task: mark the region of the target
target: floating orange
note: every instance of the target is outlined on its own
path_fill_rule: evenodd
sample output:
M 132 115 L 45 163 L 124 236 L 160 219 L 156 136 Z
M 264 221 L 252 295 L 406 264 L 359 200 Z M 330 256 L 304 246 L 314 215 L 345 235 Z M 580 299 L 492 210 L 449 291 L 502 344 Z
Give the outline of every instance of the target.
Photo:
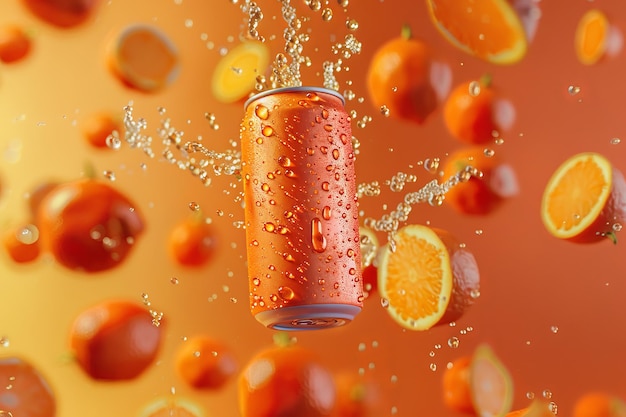
M 621 172 L 614 168 L 609 160 L 597 153 L 588 152 L 574 155 L 560 165 L 549 180 L 544 190 L 541 206 L 541 218 L 548 232 L 557 238 L 584 243 L 601 241 L 608 237 L 616 242 L 616 234 L 626 220 L 626 182 Z
M 481 416 L 490 416 L 494 417 L 503 416 L 510 412 L 513 404 L 513 381 L 507 369 L 504 365 L 497 357 L 488 345 L 479 345 L 473 353 L 468 372 L 470 389 L 472 402 L 476 415 Z
M 447 180 L 458 173 L 464 171 L 467 167 L 471 167 L 475 174 L 466 178 L 466 181 L 460 183 L 451 188 L 445 195 L 444 203 L 461 213 L 469 215 L 488 215 L 500 206 L 505 199 L 516 195 L 518 191 L 518 185 L 515 173 L 509 164 L 504 163 L 497 154 L 491 155 L 490 151 L 485 152 L 485 147 L 475 146 L 452 152 L 444 162 L 443 171 L 443 180 Z
M 231 103 L 241 101 L 254 92 L 257 76 L 263 76 L 269 64 L 270 55 L 269 52 L 269 47 L 264 43 L 257 41 L 245 41 L 228 52 L 225 56 L 221 58 L 214 70 L 212 81 L 212 89 L 214 97 L 219 101 L 223 103 Z
M 462 356 L 449 364 L 444 371 L 442 383 L 443 387 L 443 396 L 444 404 L 451 410 L 466 413 L 474 413 L 474 408 L 469 383 L 469 367 L 471 360 L 471 356 Z
M 510 101 L 501 98 L 492 85 L 491 76 L 484 76 L 477 80 L 466 81 L 456 86 L 446 100 L 443 108 L 444 124 L 453 137 L 462 142 L 473 144 L 483 144 L 493 142 L 501 132 L 508 130 L 514 121 L 515 110 Z
M 412 36 L 409 26 L 404 26 L 400 35 L 386 42 L 376 50 L 370 62 L 367 73 L 367 90 L 374 106 L 392 118 L 423 124 L 436 109 L 441 98 L 447 94 L 451 77 L 449 69 L 446 65 L 437 63 L 433 60 L 432 51 L 424 42 Z M 434 82 L 439 77 L 439 83 Z
M 241 373 L 239 379 L 239 408 L 242 417 L 292 416 L 305 417 L 318 417 L 327 416 L 335 405 L 336 392 L 332 375 L 319 361 L 313 351 L 296 344 L 292 344 L 285 346 L 273 346 L 257 353 L 248 363 Z
M 465 52 L 492 63 L 499 64 L 512 64 L 518 62 L 527 54 L 527 36 L 523 23 L 514 7 L 506 0 L 486 0 L 482 1 L 466 0 L 427 0 L 428 9 L 432 20 L 439 32 L 452 44 Z
M 176 355 L 175 367 L 179 375 L 189 386 L 199 389 L 219 389 L 238 371 L 238 363 L 231 349 L 223 343 L 215 339 L 205 335 L 197 335 L 187 339 L 177 350 Z
M 159 29 L 150 25 L 134 24 L 124 29 L 112 42 L 108 50 L 108 62 L 110 70 L 125 84 L 136 89 L 147 92 L 156 92 L 174 81 L 179 71 L 179 61 L 178 52 L 175 46 L 168 36 Z
M 11 63 L 19 61 L 26 57 L 32 48 L 32 43 L 31 38 L 25 30 L 21 26 L 13 24 L 6 24 L 0 27 L 0 61 L 7 63 Z
M 394 251 L 388 243 L 381 254 L 378 277 L 378 290 L 388 313 L 401 326 L 411 330 L 426 330 L 437 324 L 448 323 L 459 318 L 475 300 L 479 285 L 479 274 L 477 264 L 472 254 L 459 244 L 451 234 L 443 230 L 420 225 L 408 225 L 397 231 L 394 236 Z
M 588 392 L 579 397 L 574 404 L 572 413 L 572 417 L 626 417 L 626 403 L 618 397 L 604 392 L 596 391 L 598 392 Z
M 598 62 L 605 56 L 611 56 L 616 54 L 621 49 L 623 41 L 622 34 L 609 20 L 605 13 L 597 9 L 591 9 L 582 16 L 578 24 L 575 34 L 575 43 L 574 43 L 576 54 L 580 62 L 587 65 L 592 65 Z
M 75 319 L 70 330 L 70 346 L 77 363 L 88 376 L 96 380 L 118 381 L 134 379 L 144 372 L 153 362 L 158 354 L 162 337 L 162 327 L 155 325 L 153 316 L 143 305 L 125 300 L 108 300 L 90 307 L 80 312 Z
M 90 114 L 83 120 L 80 127 L 83 136 L 90 145 L 96 148 L 107 148 L 112 147 L 108 138 L 116 132 L 119 136 L 123 133 L 121 123 L 114 115 L 109 112 L 103 111 L 99 111 Z
M 146 406 L 139 412 L 139 417 L 203 417 L 207 415 L 204 411 L 201 406 L 190 400 L 177 397 L 171 397 L 169 398 L 159 398 Z
M 0 415 L 10 417 L 26 416 L 33 417 L 56 417 L 56 401 L 55 396 L 48 382 L 37 369 L 30 362 L 18 357 L 5 357 L 0 359 L 0 380 L 4 381 L 2 392 L 0 396 Z

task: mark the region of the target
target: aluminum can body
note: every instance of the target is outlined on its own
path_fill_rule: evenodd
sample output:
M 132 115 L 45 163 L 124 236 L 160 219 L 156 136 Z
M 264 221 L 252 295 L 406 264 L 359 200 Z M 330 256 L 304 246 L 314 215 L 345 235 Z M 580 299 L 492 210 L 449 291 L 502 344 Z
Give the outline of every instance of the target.
M 295 87 L 270 90 L 250 98 L 245 104 L 245 115 L 241 125 L 242 173 L 244 192 L 247 257 L 251 312 L 263 325 L 280 330 L 298 330 L 334 327 L 350 322 L 362 308 L 363 294 L 354 155 L 350 119 L 344 108 L 343 98 L 335 91 L 318 88 Z

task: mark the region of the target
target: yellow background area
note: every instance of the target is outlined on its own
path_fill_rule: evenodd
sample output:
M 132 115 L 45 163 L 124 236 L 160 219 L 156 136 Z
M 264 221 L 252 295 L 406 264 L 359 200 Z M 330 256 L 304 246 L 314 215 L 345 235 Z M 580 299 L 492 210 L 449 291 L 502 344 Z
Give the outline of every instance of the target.
M 32 31 L 33 51 L 23 62 L 0 66 L 0 229 L 28 220 L 25 194 L 43 181 L 78 179 L 89 162 L 99 174 L 108 169 L 116 174 L 115 186 L 130 196 L 146 217 L 147 227 L 126 263 L 98 276 L 68 271 L 47 257 L 31 265 L 15 265 L 4 253 L 0 254 L 0 334 L 10 341 L 9 347 L 0 347 L 0 356 L 18 355 L 28 359 L 44 373 L 56 393 L 59 417 L 137 415 L 142 406 L 158 397 L 174 395 L 195 399 L 213 416 L 238 417 L 236 379 L 217 392 L 199 392 L 186 387 L 174 372 L 173 354 L 185 336 L 207 333 L 231 345 L 242 367 L 255 352 L 271 344 L 273 332 L 262 327 L 249 313 L 244 231 L 232 224 L 243 220 L 243 210 L 236 198 L 242 191 L 241 183 L 231 177 L 216 177 L 207 189 L 187 172 L 124 146 L 118 151 L 92 149 L 80 135 L 81 120 L 96 110 L 119 111 L 132 100 L 136 116 L 148 119 L 147 133 L 156 137 L 160 106 L 189 140 L 201 135 L 206 146 L 219 152 L 238 140 L 243 104 L 220 104 L 211 97 L 210 80 L 221 50 L 237 46 L 245 18 L 238 7 L 225 0 L 112 0 L 100 2 L 93 18 L 77 28 L 61 30 L 37 19 L 17 0 L 0 0 L 0 25 L 14 21 Z M 410 223 L 426 223 L 452 231 L 475 255 L 481 271 L 481 297 L 455 326 L 441 326 L 422 333 L 404 330 L 390 319 L 374 293 L 356 320 L 345 328 L 297 334 L 299 342 L 316 350 L 329 369 L 363 373 L 376 379 L 382 392 L 379 416 L 451 415 L 441 400 L 441 377 L 448 361 L 471 353 L 478 344 L 488 342 L 514 377 L 516 409 L 527 405 L 527 392 L 550 391 L 561 415 L 568 416 L 575 399 L 587 390 L 601 390 L 626 397 L 625 325 L 623 315 L 626 271 L 624 242 L 578 245 L 553 239 L 544 229 L 539 213 L 541 195 L 550 175 L 563 160 L 580 151 L 595 151 L 607 156 L 619 170 L 626 173 L 624 53 L 589 68 L 577 62 L 573 44 L 577 21 L 589 7 L 599 6 L 617 26 L 625 24 L 626 12 L 620 0 L 540 2 L 543 17 L 525 60 L 512 66 L 496 67 L 460 52 L 443 39 L 430 22 L 424 1 L 352 0 L 347 16 L 331 1 L 336 17 L 328 23 L 312 13 L 308 25 L 312 40 L 305 47 L 313 59 L 313 67 L 303 70 L 305 83 L 321 86 L 321 61 L 332 57 L 329 45 L 346 35 L 345 17 L 355 18 L 360 25 L 355 34 L 363 43 L 363 54 L 347 61 L 339 79 L 342 93 L 350 79 L 358 99 L 347 101 L 346 109 L 374 118 L 364 129 L 353 126 L 361 145 L 356 165 L 358 182 L 384 181 L 400 171 L 417 173 L 419 181 L 405 190 L 411 192 L 434 177 L 416 164 L 427 158 L 441 157 L 462 146 L 447 133 L 439 110 L 422 127 L 385 118 L 368 100 L 364 74 L 374 49 L 399 34 L 401 25 L 409 22 L 415 35 L 430 44 L 436 56 L 451 65 L 454 85 L 490 73 L 500 94 L 511 100 L 517 111 L 515 125 L 493 149 L 517 172 L 521 192 L 488 217 L 464 217 L 448 207 L 418 206 L 411 215 Z M 143 292 L 166 319 L 165 340 L 157 362 L 133 382 L 93 382 L 68 357 L 68 329 L 78 313 L 92 304 L 115 296 L 141 302 Z M 109 72 L 105 64 L 105 49 L 110 37 L 132 23 L 151 23 L 165 32 L 179 49 L 181 70 L 178 78 L 165 90 L 151 95 L 126 88 Z M 218 227 L 220 243 L 214 262 L 199 271 L 178 268 L 166 255 L 167 235 L 175 224 L 190 213 L 189 202 L 197 202 Z M 270 42 L 274 54 L 280 50 L 283 25 L 276 0 L 261 0 L 265 17 L 258 29 Z M 362 198 L 360 205 L 366 216 L 379 216 L 395 207 L 403 195 L 386 191 L 379 197 Z M 204 113 L 214 113 L 220 130 L 211 130 Z M 570 84 L 581 88 L 577 95 L 568 94 Z M 454 349 L 447 344 L 453 336 L 461 343 Z M 622 144 L 610 144 L 613 137 L 622 138 Z M 293 1 L 303 11 L 304 2 Z

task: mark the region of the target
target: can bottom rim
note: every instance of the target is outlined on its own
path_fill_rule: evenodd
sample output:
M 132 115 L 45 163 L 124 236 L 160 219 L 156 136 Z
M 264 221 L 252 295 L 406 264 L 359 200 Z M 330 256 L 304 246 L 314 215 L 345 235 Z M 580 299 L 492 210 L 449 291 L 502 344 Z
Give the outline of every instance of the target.
M 310 305 L 287 307 L 261 312 L 255 315 L 255 318 L 265 326 L 275 330 L 290 331 L 318 330 L 337 327 L 349 324 L 361 310 L 360 306 L 341 304 L 314 304 Z

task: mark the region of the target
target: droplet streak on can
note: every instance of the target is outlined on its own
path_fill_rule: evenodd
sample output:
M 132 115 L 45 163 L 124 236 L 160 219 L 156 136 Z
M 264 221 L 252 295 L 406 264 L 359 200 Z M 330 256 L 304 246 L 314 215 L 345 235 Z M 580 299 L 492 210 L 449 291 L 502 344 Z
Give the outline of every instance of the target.
M 248 244 L 248 273 L 250 281 L 250 302 L 252 314 L 264 323 L 258 314 L 273 311 L 272 321 L 280 321 L 277 317 L 291 307 L 300 307 L 311 314 L 301 320 L 289 316 L 294 328 L 325 328 L 347 323 L 362 308 L 363 293 L 361 276 L 358 211 L 352 142 L 341 138 L 352 137 L 350 118 L 344 109 L 342 98 L 333 91 L 316 88 L 295 88 L 273 89 L 247 101 L 241 132 L 246 231 Z M 326 311 L 319 318 L 315 318 L 311 305 Z M 258 184 L 267 184 L 271 193 L 264 191 Z M 321 286 L 318 282 L 332 282 L 337 284 Z M 290 232 L 285 234 L 275 233 L 282 228 Z M 333 310 L 340 313 L 333 323 Z M 355 255 L 347 258 L 348 250 Z

